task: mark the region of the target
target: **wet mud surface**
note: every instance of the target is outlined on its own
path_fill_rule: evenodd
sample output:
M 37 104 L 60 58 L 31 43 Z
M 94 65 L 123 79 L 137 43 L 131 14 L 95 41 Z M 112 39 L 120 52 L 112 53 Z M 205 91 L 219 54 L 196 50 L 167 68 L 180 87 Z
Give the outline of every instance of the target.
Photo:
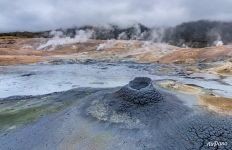
M 230 87 L 230 85 L 222 85 L 214 80 L 201 78 L 197 78 L 197 82 L 189 82 L 196 79 L 192 77 L 177 79 L 177 72 L 172 69 L 164 70 L 166 76 L 159 76 L 154 72 L 158 72 L 159 67 L 152 69 L 155 66 L 149 65 L 144 65 L 128 64 L 123 67 L 125 75 L 133 70 L 134 75 L 139 76 L 138 72 L 143 73 L 145 77 L 133 80 L 135 76 L 130 75 L 120 79 L 114 87 L 107 87 L 104 80 L 88 80 L 88 83 L 97 83 L 95 84 L 87 84 L 83 82 L 81 86 L 86 85 L 94 85 L 88 88 L 83 87 L 55 93 L 30 96 L 13 96 L 0 99 L 0 150 L 11 149 L 15 150 L 30 149 L 46 150 L 69 149 L 136 149 L 140 150 L 153 149 L 173 150 L 188 149 L 232 149 L 232 119 L 231 115 L 218 113 L 218 111 L 212 111 L 199 103 L 197 96 L 208 95 L 215 91 L 195 84 L 205 82 L 209 85 L 215 83 L 221 86 Z M 32 78 L 36 79 L 37 73 L 20 72 L 20 78 Z M 117 66 L 94 66 L 108 75 L 112 75 L 107 73 L 106 68 L 123 69 Z M 109 81 L 115 79 L 110 76 Z M 188 105 L 190 100 L 193 105 Z M 231 100 L 228 97 L 227 101 Z M 101 81 L 103 83 L 97 84 Z

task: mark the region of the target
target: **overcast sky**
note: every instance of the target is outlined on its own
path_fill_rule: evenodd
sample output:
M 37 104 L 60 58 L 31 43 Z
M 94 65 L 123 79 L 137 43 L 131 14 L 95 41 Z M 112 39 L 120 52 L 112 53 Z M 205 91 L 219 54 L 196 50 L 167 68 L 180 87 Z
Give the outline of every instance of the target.
M 220 20 L 231 21 L 232 17 L 232 0 L 0 0 L 0 32 L 17 31 L 35 31 L 51 29 L 62 27 L 68 27 L 86 25 L 101 25 L 109 23 L 114 23 L 124 25 L 132 24 L 138 22 L 150 26 L 159 26 L 163 25 L 168 26 L 172 26 L 186 21 L 203 19 Z

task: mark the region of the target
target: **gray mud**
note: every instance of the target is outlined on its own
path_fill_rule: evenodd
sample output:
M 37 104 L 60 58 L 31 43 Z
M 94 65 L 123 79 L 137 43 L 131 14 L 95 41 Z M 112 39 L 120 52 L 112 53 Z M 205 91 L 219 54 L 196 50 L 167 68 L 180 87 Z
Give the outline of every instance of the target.
M 159 102 L 159 101 L 163 100 L 163 98 L 162 94 L 160 94 L 158 90 L 156 90 L 153 86 L 152 80 L 150 78 L 144 77 L 136 77 L 135 79 L 129 82 L 130 83 L 124 86 L 117 92 L 115 93 L 119 96 L 117 97 L 120 98 L 124 100 L 138 105 L 142 105 Z
M 6 150 L 8 149 L 15 150 L 33 149 L 38 150 L 76 149 L 129 149 L 155 149 L 170 150 L 193 149 L 231 149 L 232 119 L 226 116 L 219 116 L 200 109 L 196 112 L 171 93 L 153 87 L 152 90 L 157 90 L 162 97 L 157 97 L 158 100 L 145 103 L 135 103 L 132 101 L 128 101 L 126 97 L 120 95 L 121 86 L 117 88 L 97 89 L 75 89 L 60 93 L 54 93 L 50 95 L 50 101 L 62 101 L 71 100 L 73 104 L 60 111 L 41 118 L 37 121 L 11 131 L 0 134 L 0 150 Z M 217 141 L 227 143 L 223 146 L 209 146 L 208 143 Z M 48 95 L 41 96 L 27 97 L 27 99 L 33 99 L 39 101 Z M 137 90 L 150 87 L 139 84 Z M 17 100 L 25 100 L 25 97 L 17 97 Z M 87 93 L 83 95 L 83 90 Z M 145 97 L 150 95 L 145 93 Z M 10 99 L 13 101 L 14 97 Z M 144 93 L 140 91 L 139 93 Z
M 171 149 L 175 150 L 184 149 L 193 149 L 206 150 L 210 149 L 215 150 L 215 149 L 224 150 L 228 150 L 232 149 L 232 118 L 224 116 L 219 116 L 215 114 L 209 114 L 205 113 L 207 114 L 196 115 L 184 118 L 179 122 L 178 123 L 173 125 L 174 126 L 163 126 L 162 129 L 162 135 L 164 135 L 160 137 L 160 142 L 158 148 L 159 149 Z
M 134 77 L 139 76 L 150 77 L 154 83 L 158 80 L 169 79 L 181 82 L 187 84 L 192 84 L 207 89 L 211 89 L 223 95 L 231 96 L 231 91 L 230 78 L 223 79 L 229 84 L 227 85 L 222 84 L 213 78 L 207 79 L 201 74 L 188 75 L 177 66 L 172 66 L 144 64 L 90 64 L 86 65 L 82 64 L 64 65 L 40 65 L 1 67 L 0 84 L 0 125 L 0 150 L 25 150 L 29 149 L 36 150 L 57 150 L 72 149 L 77 150 L 94 149 L 98 150 L 109 149 L 136 149 L 180 150 L 191 149 L 232 149 L 232 117 L 211 113 L 204 109 L 196 105 L 193 96 L 185 95 L 155 87 L 151 84 L 151 80 L 143 78 L 145 80 L 134 82 L 130 82 Z M 168 71 L 160 71 L 165 67 Z

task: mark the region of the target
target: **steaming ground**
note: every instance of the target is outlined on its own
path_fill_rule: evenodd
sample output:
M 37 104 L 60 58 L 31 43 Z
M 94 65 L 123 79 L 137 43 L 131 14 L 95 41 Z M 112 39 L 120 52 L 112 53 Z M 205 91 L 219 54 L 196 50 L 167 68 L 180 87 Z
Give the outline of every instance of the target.
M 59 36 L 59 34 L 55 33 L 54 38 L 48 39 L 41 38 L 35 39 L 25 38 L 8 38 L 4 38 L 0 39 L 0 65 L 6 65 L 29 64 L 41 62 L 46 63 L 56 63 L 60 64 L 65 63 L 74 63 L 85 62 L 90 60 L 97 61 L 117 62 L 126 61 L 144 63 L 161 63 L 188 64 L 192 64 L 212 62 L 217 62 L 221 60 L 225 62 L 230 62 L 231 60 L 232 52 L 231 45 L 222 45 L 204 48 L 182 48 L 170 45 L 166 43 L 155 43 L 147 41 L 129 40 L 90 40 L 91 35 L 91 31 L 86 31 L 78 30 L 74 38 Z
M 77 30 L 74 38 L 67 37 L 63 37 L 63 34 L 62 33 L 57 31 L 52 31 L 50 34 L 54 37 L 46 42 L 47 43 L 41 44 L 38 48 L 37 46 L 37 50 L 42 50 L 49 47 L 49 50 L 53 50 L 58 46 L 67 44 L 71 44 L 87 42 L 91 37 L 93 33 L 92 31 Z
M 132 40 L 131 41 L 115 40 L 102 41 L 98 40 L 89 40 L 85 33 L 80 32 L 79 36 L 71 40 L 63 37 L 58 37 L 50 39 L 1 39 L 0 62 L 0 77 L 0 149 L 11 149 L 15 150 L 28 149 L 106 149 L 178 149 L 231 149 L 232 99 L 231 57 L 232 53 L 230 45 L 197 49 L 181 48 L 162 43 L 156 43 Z M 152 79 L 153 86 L 163 95 L 164 99 L 156 104 L 142 105 L 128 104 L 116 96 L 117 91 L 134 78 L 139 76 L 148 77 Z M 224 145 L 210 146 L 210 142 L 224 142 Z

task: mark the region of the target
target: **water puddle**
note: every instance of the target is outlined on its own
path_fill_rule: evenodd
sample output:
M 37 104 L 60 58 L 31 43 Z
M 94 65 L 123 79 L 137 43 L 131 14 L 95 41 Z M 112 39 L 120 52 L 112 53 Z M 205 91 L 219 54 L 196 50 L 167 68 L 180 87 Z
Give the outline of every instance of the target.
M 154 66 L 148 65 L 143 65 L 143 67 L 138 67 L 142 65 L 132 64 L 137 67 L 132 67 L 131 68 L 131 64 L 114 64 L 114 65 L 105 63 L 101 64 L 100 63 L 96 64 L 74 64 L 52 65 L 33 65 L 11 66 L 6 66 L 0 67 L 0 98 L 18 95 L 40 95 L 55 92 L 65 91 L 73 88 L 80 87 L 106 88 L 122 86 L 126 84 L 135 77 L 142 76 L 149 77 L 155 80 L 162 80 L 167 79 L 174 80 L 180 82 L 184 84 L 191 84 L 199 86 L 212 91 L 222 96 L 228 97 L 232 97 L 232 85 L 231 87 L 232 78 L 226 78 L 222 79 L 225 84 L 219 82 L 220 79 L 214 76 L 206 76 L 209 78 L 205 78 L 206 75 L 202 74 L 194 74 L 190 77 L 186 77 L 170 74 L 172 75 L 159 75 L 151 74 L 149 70 L 154 69 Z

